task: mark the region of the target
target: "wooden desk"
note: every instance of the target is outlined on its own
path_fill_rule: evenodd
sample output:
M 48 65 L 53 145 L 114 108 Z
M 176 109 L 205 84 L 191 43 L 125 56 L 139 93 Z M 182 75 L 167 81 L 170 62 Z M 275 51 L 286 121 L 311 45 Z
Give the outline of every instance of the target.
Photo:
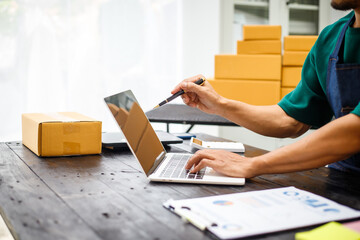
M 129 151 L 114 151 L 105 149 L 101 155 L 75 157 L 39 158 L 31 152 L 18 141 L 8 143 L 0 143 L 0 211 L 16 239 L 110 239 L 210 239 L 214 237 L 204 233 L 189 224 L 185 224 L 179 217 L 162 207 L 162 203 L 170 198 L 179 199 L 198 197 L 290 186 L 294 186 L 320 195 L 356 209 L 360 209 L 360 185 L 358 176 L 346 175 L 340 172 L 323 168 L 298 173 L 269 175 L 248 179 L 245 185 L 240 187 L 228 186 L 202 185 L 163 183 L 153 183 L 148 181 L 142 172 L 140 166 Z M 246 239 L 294 239 L 294 233 L 311 228 L 304 228 L 254 237 Z M 177 152 L 191 149 L 189 145 L 185 143 L 172 146 L 168 151 Z M 266 152 L 246 145 L 246 156 L 255 156 Z M 207 135 L 202 135 L 208 139 L 213 139 Z

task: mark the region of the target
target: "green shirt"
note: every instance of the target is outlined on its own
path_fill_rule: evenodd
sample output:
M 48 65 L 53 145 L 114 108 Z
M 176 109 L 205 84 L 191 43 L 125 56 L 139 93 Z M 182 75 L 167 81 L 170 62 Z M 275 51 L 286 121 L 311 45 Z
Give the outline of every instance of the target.
M 354 15 L 354 11 L 345 16 L 333 24 L 326 27 L 320 34 L 316 42 L 309 53 L 303 65 L 301 76 L 301 80 L 295 89 L 284 97 L 278 104 L 288 115 L 303 123 L 316 127 L 320 127 L 330 122 L 334 114 L 328 102 L 326 94 L 326 88 L 327 70 L 329 58 L 335 47 L 339 35 L 344 25 Z M 345 33 L 344 50 L 344 63 L 356 63 L 360 64 L 360 28 L 355 28 L 349 27 Z M 351 113 L 360 116 L 360 102 Z

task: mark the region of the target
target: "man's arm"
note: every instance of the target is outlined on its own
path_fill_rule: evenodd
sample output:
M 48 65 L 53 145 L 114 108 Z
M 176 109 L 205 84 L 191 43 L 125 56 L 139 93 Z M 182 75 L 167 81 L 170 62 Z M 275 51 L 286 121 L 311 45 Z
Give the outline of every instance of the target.
M 214 90 L 209 82 L 205 81 L 203 86 L 197 85 L 193 82 L 205 76 L 200 75 L 187 79 L 186 79 L 177 86 L 171 93 L 174 93 L 181 89 L 182 89 L 187 93 L 182 95 L 184 103 L 192 107 L 196 107 L 205 112 L 222 116 L 237 124 L 260 134 L 273 137 L 296 137 L 301 135 L 308 130 L 310 126 L 300 122 L 289 116 L 284 112 L 282 108 L 277 105 L 267 106 L 256 106 L 233 100 L 227 99 L 221 96 Z
M 327 165 L 334 162 L 346 159 L 356 153 L 360 152 L 360 117 L 354 114 L 348 114 L 348 115 L 335 120 L 327 124 L 313 133 L 295 143 L 264 155 L 258 162 L 259 164 L 259 170 L 262 169 L 261 171 L 256 173 L 258 175 L 275 171 L 279 173 L 309 169 Z
M 222 116 L 239 125 L 260 134 L 267 136 L 282 138 L 287 137 L 297 137 L 301 135 L 307 131 L 311 127 L 305 124 L 298 121 L 286 114 L 282 108 L 277 105 L 265 106 L 256 106 L 237 101 L 226 99 L 223 104 L 223 109 Z
M 327 124 L 321 128 L 297 142 L 258 157 L 250 158 L 243 157 L 236 154 L 224 151 L 206 150 L 197 151 L 189 161 L 185 168 L 189 169 L 194 165 L 193 172 L 199 171 L 202 167 L 208 166 L 219 172 L 230 176 L 239 177 L 253 177 L 263 174 L 291 172 L 311 169 L 345 159 L 354 154 L 360 152 L 360 117 L 354 114 L 348 114 L 348 115 L 335 120 Z

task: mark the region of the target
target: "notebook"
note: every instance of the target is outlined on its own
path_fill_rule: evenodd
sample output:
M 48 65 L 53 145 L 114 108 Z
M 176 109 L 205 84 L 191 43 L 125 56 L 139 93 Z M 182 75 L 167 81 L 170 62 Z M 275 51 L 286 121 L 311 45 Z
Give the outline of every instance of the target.
M 150 123 L 131 90 L 128 90 L 111 96 L 104 98 L 106 104 L 124 136 L 131 151 L 140 164 L 144 172 L 150 181 L 208 184 L 235 185 L 245 185 L 245 178 L 238 178 L 228 177 L 219 173 L 208 167 L 196 173 L 190 174 L 191 173 L 183 168 L 192 154 L 174 153 L 167 153 Z
M 102 146 L 107 147 L 121 148 L 128 147 L 127 143 L 125 138 L 121 132 L 103 132 L 102 135 Z M 156 133 L 159 139 L 162 143 L 164 145 L 182 143 L 183 141 L 182 139 L 167 132 L 161 131 L 156 131 Z

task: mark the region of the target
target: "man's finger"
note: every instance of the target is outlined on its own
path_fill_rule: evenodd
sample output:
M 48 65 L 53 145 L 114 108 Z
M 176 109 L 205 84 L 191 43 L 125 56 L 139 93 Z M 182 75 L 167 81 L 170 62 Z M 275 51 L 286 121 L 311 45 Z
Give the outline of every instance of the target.
M 197 165 L 199 161 L 205 158 L 212 159 L 214 159 L 213 158 L 209 152 L 208 150 L 199 150 L 189 159 L 185 167 L 185 169 L 186 169 L 190 170 L 193 165 Z
M 203 91 L 204 89 L 203 87 L 199 85 L 194 83 L 195 82 L 183 82 L 181 88 L 187 93 L 191 93 L 191 92 L 195 93 L 199 93 Z
M 206 159 L 208 158 L 203 158 L 191 171 L 191 173 L 195 173 L 206 167 L 210 167 L 212 168 L 216 165 L 214 160 Z
M 189 101 L 189 97 L 185 94 L 181 96 L 182 99 L 185 104 L 188 104 Z
M 197 75 L 193 77 L 185 79 L 176 86 L 171 92 L 171 94 L 174 94 L 184 88 L 181 87 L 183 86 L 181 85 L 185 82 L 194 82 L 200 79 L 201 78 L 205 79 L 204 76 L 199 74 L 200 75 Z

